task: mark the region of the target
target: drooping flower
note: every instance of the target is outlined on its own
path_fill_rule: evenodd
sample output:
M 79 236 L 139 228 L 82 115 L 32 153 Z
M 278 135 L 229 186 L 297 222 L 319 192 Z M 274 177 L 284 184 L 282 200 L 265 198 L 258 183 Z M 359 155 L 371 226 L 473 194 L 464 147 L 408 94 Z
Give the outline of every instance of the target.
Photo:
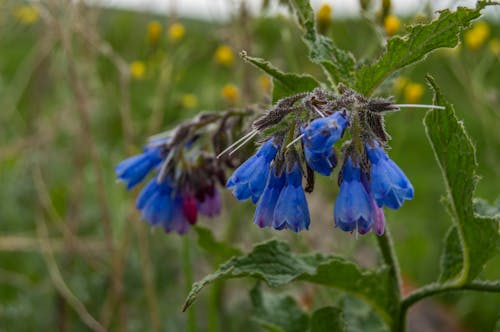
M 337 164 L 337 157 L 333 146 L 330 150 L 323 153 L 312 152 L 310 149 L 306 148 L 304 149 L 306 162 L 309 166 L 313 170 L 324 176 L 329 176 Z
M 384 150 L 376 142 L 374 146 L 366 145 L 366 149 L 369 160 L 371 164 L 370 169 L 370 191 L 378 206 L 381 207 L 384 205 L 392 209 L 396 209 L 400 208 L 405 200 L 411 200 L 414 195 L 414 190 L 412 185 L 404 173 L 388 156 Z
M 198 212 L 202 215 L 209 217 L 213 217 L 219 215 L 221 212 L 222 207 L 220 194 L 216 187 L 212 185 L 212 191 L 205 195 L 203 200 L 197 200 L 197 204 Z
M 139 210 L 142 211 L 142 218 L 148 222 L 152 226 L 164 225 L 170 221 L 172 217 L 173 203 L 171 196 L 173 190 L 168 180 L 165 180 L 159 184 L 155 177 L 144 187 L 137 200 L 136 204 Z
M 315 119 L 303 130 L 303 139 L 304 147 L 312 152 L 319 153 L 323 153 L 330 150 L 335 142 L 341 137 L 348 123 L 347 114 L 343 111 L 338 111 L 327 117 Z
M 273 218 L 276 205 L 277 202 L 283 187 L 284 187 L 286 179 L 285 173 L 278 174 L 278 170 L 274 166 L 271 170 L 266 186 L 262 195 L 257 205 L 254 217 L 254 223 L 261 227 L 269 227 L 273 226 Z
M 302 184 L 302 174 L 297 162 L 289 170 L 287 168 L 285 184 L 280 193 L 274 209 L 273 218 L 273 227 L 279 230 L 287 228 L 295 232 L 298 232 L 304 229 L 308 230 L 310 222 L 310 217 L 307 202 Z
M 347 117 L 345 111 L 339 111 L 327 117 L 315 119 L 306 127 L 302 130 L 303 136 L 302 140 L 304 144 L 304 150 L 306 161 L 311 168 L 318 173 L 326 176 L 330 175 L 337 163 L 337 159 L 333 145 L 342 135 L 348 123 Z
M 226 187 L 233 190 L 234 196 L 239 200 L 245 200 L 252 197 L 253 204 L 257 202 L 263 191 L 266 184 L 269 172 L 270 164 L 276 155 L 278 148 L 273 139 L 270 139 L 263 144 L 257 152 L 256 154 L 251 157 L 237 168 L 227 182 Z
M 131 157 L 122 161 L 115 168 L 116 177 L 127 184 L 127 189 L 130 189 L 143 180 L 149 172 L 159 164 L 163 160 L 162 153 L 162 149 L 158 148 L 151 148 L 153 149 L 146 148 L 142 154 Z
M 370 197 L 362 181 L 360 166 L 354 164 L 351 157 L 347 157 L 342 172 L 342 180 L 339 193 L 336 200 L 334 208 L 334 217 L 335 225 L 344 231 L 352 231 L 357 230 L 362 234 L 369 231 L 373 222 L 373 215 L 374 211 L 370 202 Z

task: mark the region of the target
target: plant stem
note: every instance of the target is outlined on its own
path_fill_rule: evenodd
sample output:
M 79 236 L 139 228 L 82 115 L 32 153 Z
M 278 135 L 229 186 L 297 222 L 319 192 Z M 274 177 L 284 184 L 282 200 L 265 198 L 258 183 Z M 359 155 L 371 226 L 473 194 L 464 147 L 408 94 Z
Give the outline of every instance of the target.
M 491 292 L 500 293 L 500 281 L 474 281 L 464 285 L 443 284 L 437 283 L 432 283 L 414 291 L 402 300 L 399 319 L 400 323 L 405 320 L 406 313 L 409 308 L 410 307 L 417 302 L 427 297 L 446 292 L 454 291 L 458 291 L 469 290 Z
M 391 278 L 389 282 L 392 289 L 397 299 L 396 307 L 392 309 L 395 319 L 392 325 L 392 331 L 404 331 L 404 322 L 397 319 L 401 310 L 401 278 L 399 266 L 395 252 L 392 240 L 388 227 L 386 225 L 385 232 L 382 236 L 377 236 L 377 241 L 381 251 L 381 253 L 385 263 L 389 268 Z
M 190 243 L 189 237 L 186 233 L 186 235 L 182 236 L 182 252 L 183 270 L 184 274 L 185 282 L 186 293 L 188 294 L 191 290 L 191 286 L 193 283 L 193 275 L 191 258 L 190 249 L 191 244 Z M 189 332 L 197 332 L 196 325 L 196 317 L 195 310 L 192 306 L 188 311 L 187 330 Z

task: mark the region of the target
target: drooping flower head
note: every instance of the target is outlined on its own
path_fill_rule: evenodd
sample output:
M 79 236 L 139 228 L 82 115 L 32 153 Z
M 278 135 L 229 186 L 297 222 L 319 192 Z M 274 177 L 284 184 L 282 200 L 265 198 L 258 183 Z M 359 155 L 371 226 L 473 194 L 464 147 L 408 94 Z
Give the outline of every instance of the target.
M 115 168 L 116 175 L 118 179 L 126 183 L 127 189 L 131 189 L 145 178 L 147 174 L 160 164 L 163 159 L 162 154 L 162 148 L 146 148 L 143 153 L 124 160 L 118 164 Z
M 285 228 L 297 232 L 309 228 L 310 222 L 310 218 L 308 206 L 304 190 L 302 186 L 302 173 L 298 164 L 298 162 L 293 162 L 290 166 L 290 162 L 286 170 L 285 182 L 284 186 L 281 190 L 274 209 L 272 226 L 276 229 L 280 230 Z
M 384 205 L 392 209 L 399 209 L 405 200 L 411 200 L 414 195 L 414 190 L 412 185 L 401 169 L 390 159 L 385 151 L 377 143 L 366 144 L 366 149 L 370 164 L 370 190 L 378 206 L 381 207 Z
M 305 159 L 310 168 L 322 175 L 326 176 L 330 175 L 337 163 L 337 158 L 335 150 L 333 146 L 342 135 L 348 123 L 346 112 L 343 110 L 334 113 L 327 117 L 315 119 L 306 127 L 302 129 Z
M 244 200 L 251 198 L 253 203 L 256 203 L 264 190 L 269 173 L 271 161 L 274 159 L 278 150 L 279 146 L 274 139 L 270 139 L 264 143 L 255 154 L 238 167 L 228 180 L 226 186 L 228 189 L 232 189 L 235 197 L 239 200 Z
M 257 205 L 254 217 L 254 223 L 261 227 L 272 227 L 275 208 L 279 197 L 282 190 L 285 185 L 286 180 L 286 176 L 285 172 L 278 170 L 274 165 L 270 172 L 266 186 L 262 195 Z
M 335 225 L 344 231 L 350 232 L 356 230 L 363 234 L 369 231 L 373 223 L 373 217 L 374 211 L 370 201 L 370 196 L 363 183 L 361 170 L 359 162 L 355 163 L 350 156 L 348 156 L 341 171 L 341 183 L 339 193 L 335 202 L 334 211 L 334 217 Z

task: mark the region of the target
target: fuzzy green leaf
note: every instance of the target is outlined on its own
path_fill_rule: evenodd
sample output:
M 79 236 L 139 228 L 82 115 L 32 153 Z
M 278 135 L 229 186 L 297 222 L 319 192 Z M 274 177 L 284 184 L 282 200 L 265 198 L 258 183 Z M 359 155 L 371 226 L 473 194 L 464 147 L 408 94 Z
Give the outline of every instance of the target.
M 221 265 L 218 270 L 193 285 L 184 305 L 184 309 L 190 306 L 204 287 L 215 281 L 233 278 L 250 277 L 264 281 L 271 287 L 279 287 L 294 281 L 306 281 L 346 291 L 364 300 L 382 317 L 387 324 L 392 325 L 392 318 L 396 312 L 397 296 L 390 287 L 388 269 L 384 267 L 377 270 L 363 270 L 353 263 L 342 258 L 317 254 L 301 255 L 292 254 L 288 245 L 282 242 L 273 240 L 255 246 L 252 252 L 247 255 L 234 258 Z
M 258 283 L 252 290 L 250 294 L 253 307 L 254 307 L 254 319 L 263 327 L 270 331 L 295 332 L 302 332 L 307 330 L 309 323 L 309 317 L 297 304 L 294 298 L 288 295 L 263 293 Z
M 312 91 L 314 88 L 319 87 L 320 83 L 315 78 L 310 75 L 304 74 L 299 75 L 297 74 L 285 73 L 280 70 L 271 64 L 270 62 L 260 58 L 249 57 L 244 51 L 239 55 L 244 59 L 269 75 L 273 78 L 273 104 L 280 99 L 298 93 Z
M 309 0 L 289 0 L 295 11 L 299 24 L 304 31 L 303 39 L 310 51 L 310 57 L 313 62 L 321 65 L 331 83 L 334 85 L 341 82 L 348 86 L 352 86 L 354 76 L 355 64 L 355 59 L 351 53 L 337 48 L 333 45 L 332 40 L 318 33 L 315 26 L 315 18 L 314 13 L 310 5 Z
M 242 254 L 241 250 L 233 247 L 226 243 L 222 242 L 218 242 L 214 237 L 213 233 L 207 228 L 198 225 L 194 228 L 198 237 L 198 245 L 213 256 L 221 260 L 226 260 L 232 257 L 237 256 Z
M 311 325 L 310 332 L 321 332 L 328 331 L 345 332 L 345 324 L 343 315 L 341 310 L 337 308 L 331 307 L 325 307 L 319 309 L 314 312 L 311 318 Z
M 432 51 L 439 48 L 450 47 L 455 47 L 459 42 L 459 33 L 468 27 L 471 21 L 480 16 L 480 11 L 488 5 L 492 4 L 485 1 L 479 1 L 475 9 L 459 7 L 454 13 L 447 9 L 442 11 L 437 19 L 427 24 L 421 24 L 412 26 L 408 28 L 408 33 L 402 37 L 396 36 L 388 40 L 386 49 L 383 55 L 374 63 L 363 66 L 357 73 L 357 80 L 355 88 L 358 92 L 369 96 L 385 79 L 398 70 L 423 59 Z
M 439 88 L 432 77 L 428 76 L 427 79 L 435 93 L 434 104 L 446 107 L 445 110 L 431 109 L 426 115 L 424 121 L 428 138 L 443 175 L 447 195 L 446 202 L 446 207 L 454 222 L 454 226 L 448 234 L 442 259 L 442 266 L 441 281 L 452 281 L 460 285 L 475 278 L 482 269 L 484 265 L 493 255 L 498 253 L 500 239 L 498 219 L 479 216 L 474 213 L 473 202 L 473 195 L 478 179 L 476 173 L 477 165 L 474 145 L 466 132 L 462 122 L 457 119 L 453 107 L 442 95 Z

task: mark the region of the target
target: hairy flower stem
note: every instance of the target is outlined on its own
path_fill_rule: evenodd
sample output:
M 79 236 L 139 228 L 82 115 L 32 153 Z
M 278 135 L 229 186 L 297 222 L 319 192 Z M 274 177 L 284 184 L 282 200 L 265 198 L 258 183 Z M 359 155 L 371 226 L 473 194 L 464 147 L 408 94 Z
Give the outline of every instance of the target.
M 385 233 L 381 236 L 377 236 L 377 241 L 380 248 L 383 259 L 385 263 L 389 267 L 390 277 L 390 287 L 396 295 L 398 303 L 394 305 L 398 306 L 393 310 L 395 315 L 393 316 L 395 320 L 392 325 L 392 329 L 391 330 L 395 332 L 404 330 L 404 323 L 397 319 L 401 310 L 401 278 L 399 266 L 393 244 L 392 239 L 388 228 L 386 224 Z
M 182 259 L 186 293 L 189 293 L 191 289 L 191 285 L 193 284 L 193 275 L 191 257 L 190 249 L 191 245 L 188 234 L 182 237 Z M 195 311 L 193 307 L 191 307 L 188 312 L 187 325 L 187 330 L 185 331 L 192 332 L 197 332 L 196 323 L 196 315 Z
M 500 282 L 496 281 L 474 281 L 467 284 L 460 286 L 449 284 L 432 283 L 414 291 L 402 300 L 400 309 L 398 326 L 403 327 L 402 331 L 404 331 L 404 323 L 406 319 L 406 313 L 411 306 L 417 302 L 427 297 L 446 292 L 469 290 L 489 292 L 496 293 L 500 293 Z

